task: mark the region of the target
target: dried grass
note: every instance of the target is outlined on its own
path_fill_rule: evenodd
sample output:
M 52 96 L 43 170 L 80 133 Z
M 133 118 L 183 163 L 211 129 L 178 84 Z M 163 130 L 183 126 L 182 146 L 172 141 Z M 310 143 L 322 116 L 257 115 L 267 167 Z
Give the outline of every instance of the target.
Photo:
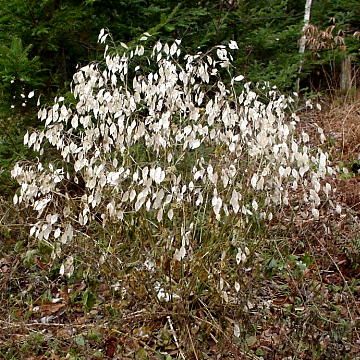
M 337 98 L 331 102 L 330 98 L 326 107 L 327 100 L 322 100 L 322 106 L 326 108 L 322 111 L 315 109 L 301 113 L 303 130 L 311 134 L 311 139 L 316 139 L 320 137 L 316 135 L 318 126 L 322 128 L 328 140 L 330 157 L 336 166 L 337 164 L 342 169 L 343 167 L 350 168 L 352 163 L 360 160 L 360 90 L 358 90 L 352 99 L 344 98 Z M 344 178 L 339 177 L 332 183 L 337 189 L 337 200 L 342 204 L 359 214 L 360 212 L 360 176 L 349 176 Z

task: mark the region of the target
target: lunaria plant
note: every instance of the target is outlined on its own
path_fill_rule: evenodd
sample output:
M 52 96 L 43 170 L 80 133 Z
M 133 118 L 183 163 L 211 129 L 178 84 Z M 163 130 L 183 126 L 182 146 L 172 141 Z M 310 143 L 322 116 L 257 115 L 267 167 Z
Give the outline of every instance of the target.
M 43 128 L 24 135 L 24 144 L 39 154 L 38 162 L 30 164 L 20 162 L 12 169 L 12 175 L 20 185 L 20 190 L 14 197 L 14 203 L 32 208 L 37 214 L 37 222 L 31 225 L 30 235 L 47 242 L 54 248 L 53 257 L 60 256 L 62 245 L 74 241 L 95 221 L 106 227 L 111 223 L 126 227 L 127 221 L 135 216 L 145 219 L 152 227 L 166 227 L 172 246 L 168 250 L 177 261 L 184 261 L 190 256 L 198 217 L 207 218 L 209 224 L 238 223 L 244 228 L 255 218 L 259 221 L 268 222 L 281 207 L 292 207 L 317 220 L 322 197 L 326 199 L 332 188 L 322 180 L 333 171 L 328 165 L 328 156 L 319 148 L 312 149 L 309 144 L 309 135 L 295 131 L 299 118 L 290 112 L 292 100 L 265 86 L 261 88 L 245 82 L 242 74 L 233 76 L 232 53 L 238 48 L 235 42 L 215 47 L 207 52 L 181 56 L 180 39 L 171 44 L 157 42 L 149 55 L 142 45 L 150 34 L 145 34 L 131 50 L 123 43 L 120 51 L 105 47 L 104 64 L 92 63 L 81 68 L 73 77 L 72 91 L 77 105 L 66 105 L 63 97 L 56 98 L 52 107 L 39 109 L 38 116 Z M 73 270 L 72 256 L 61 267 L 61 272 L 70 276 Z M 44 152 L 51 148 L 56 149 L 58 155 L 52 163 L 45 159 Z M 245 259 L 247 250 L 238 249 L 236 256 L 237 264 Z M 108 34 L 102 29 L 98 40 L 103 44 Z

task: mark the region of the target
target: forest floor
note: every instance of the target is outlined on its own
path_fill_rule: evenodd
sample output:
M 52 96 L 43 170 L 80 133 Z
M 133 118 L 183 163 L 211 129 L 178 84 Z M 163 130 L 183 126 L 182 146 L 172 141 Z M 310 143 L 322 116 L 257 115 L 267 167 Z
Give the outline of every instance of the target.
M 128 267 L 121 279 L 116 272 L 116 256 L 105 276 L 99 277 L 82 273 L 71 279 L 59 278 L 58 271 L 52 270 L 47 259 L 31 240 L 25 241 L 27 232 L 23 225 L 26 221 L 26 216 L 17 212 L 7 201 L 1 203 L 0 224 L 0 359 L 26 359 L 30 360 L 53 359 L 244 359 L 360 359 L 360 175 L 354 173 L 360 152 L 360 98 L 348 102 L 336 100 L 329 105 L 322 101 L 323 110 L 305 110 L 300 116 L 308 132 L 316 131 L 315 123 L 322 127 L 328 138 L 326 145 L 333 161 L 341 168 L 334 183 L 337 189 L 336 196 L 343 209 L 341 216 L 330 215 L 324 210 L 320 215 L 320 220 L 311 222 L 295 218 L 288 225 L 274 221 L 267 236 L 257 244 L 256 257 L 250 260 L 243 274 L 237 301 L 226 302 L 210 290 L 206 296 L 199 297 L 189 293 L 186 299 L 173 297 L 170 301 L 162 301 L 148 285 L 151 280 L 147 272 L 139 269 L 136 265 Z M 169 270 L 168 262 L 159 265 L 165 272 Z M 93 250 L 84 248 L 88 259 Z

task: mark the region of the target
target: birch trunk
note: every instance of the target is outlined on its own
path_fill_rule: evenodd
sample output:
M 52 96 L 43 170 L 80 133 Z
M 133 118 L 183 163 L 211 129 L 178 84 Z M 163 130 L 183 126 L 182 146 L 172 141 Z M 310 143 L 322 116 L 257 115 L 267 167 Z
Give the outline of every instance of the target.
M 304 23 L 302 31 L 302 36 L 300 39 L 299 53 L 303 55 L 305 51 L 306 39 L 305 33 L 304 33 L 306 28 L 309 24 L 311 12 L 312 0 L 306 0 L 304 18 Z M 300 82 L 300 77 L 298 76 L 296 87 L 297 92 L 299 92 Z M 299 76 L 300 75 L 303 65 L 303 60 L 301 60 L 298 72 Z

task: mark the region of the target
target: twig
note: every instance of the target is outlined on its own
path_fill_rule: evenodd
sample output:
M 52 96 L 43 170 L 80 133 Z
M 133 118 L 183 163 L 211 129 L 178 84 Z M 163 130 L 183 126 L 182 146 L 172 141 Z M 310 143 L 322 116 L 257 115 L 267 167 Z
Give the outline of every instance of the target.
M 185 357 L 180 348 L 179 344 L 174 327 L 173 326 L 170 316 L 167 316 L 167 320 L 169 324 L 170 329 L 175 343 L 179 351 L 181 358 L 185 360 Z
M 194 355 L 196 360 L 198 360 L 197 354 L 195 349 L 193 341 L 188 325 L 186 323 L 186 326 L 189 337 L 192 347 Z

